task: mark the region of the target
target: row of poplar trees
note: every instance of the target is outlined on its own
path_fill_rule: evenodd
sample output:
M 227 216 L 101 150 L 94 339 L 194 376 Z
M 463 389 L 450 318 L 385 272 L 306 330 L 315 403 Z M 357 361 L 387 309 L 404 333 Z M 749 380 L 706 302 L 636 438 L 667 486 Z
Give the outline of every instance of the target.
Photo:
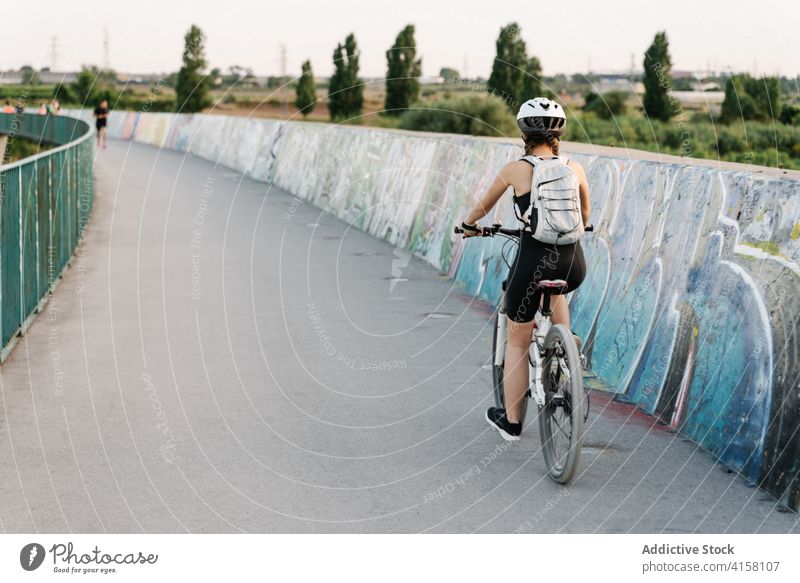
M 385 111 L 386 115 L 399 115 L 418 99 L 420 89 L 421 61 L 416 55 L 415 30 L 413 25 L 408 25 L 398 35 L 393 46 L 386 53 L 388 66 L 387 70 Z M 333 54 L 334 72 L 329 81 L 328 96 L 328 109 L 332 119 L 345 119 L 358 116 L 362 112 L 364 83 L 358 78 L 359 66 L 359 53 L 354 35 L 350 34 L 345 40 L 344 44 L 338 44 Z M 317 101 L 311 63 L 307 61 L 302 64 L 302 73 L 297 85 L 295 105 L 305 117 L 313 110 Z
M 419 96 L 419 78 L 421 74 L 421 61 L 416 55 L 415 30 L 413 25 L 408 25 L 398 35 L 393 46 L 387 53 L 388 68 L 386 85 L 387 89 L 385 109 L 388 115 L 398 115 L 408 108 Z M 333 54 L 334 72 L 329 83 L 328 108 L 333 119 L 351 118 L 360 115 L 363 104 L 363 82 L 358 78 L 359 66 L 359 54 L 355 36 L 351 33 L 342 44 L 338 44 Z M 205 36 L 199 27 L 192 25 L 184 38 L 183 64 L 176 77 L 176 110 L 187 113 L 198 112 L 211 105 L 209 91 L 210 80 L 204 72 L 207 65 L 205 57 Z M 297 85 L 295 104 L 305 117 L 312 111 L 317 101 L 313 73 L 310 61 L 302 63 L 302 73 Z
M 524 99 L 543 94 L 540 61 L 534 56 L 529 56 L 517 22 L 502 27 L 496 42 L 496 56 L 488 83 L 490 91 L 501 98 L 514 111 Z M 416 101 L 420 91 L 421 59 L 417 57 L 414 25 L 407 25 L 397 36 L 394 44 L 387 52 L 386 97 L 384 111 L 387 115 L 400 115 Z M 778 119 L 781 110 L 779 81 L 775 78 L 753 78 L 742 75 L 728 77 L 721 120 L 746 119 Z M 359 78 L 359 53 L 355 37 L 351 33 L 342 44 L 338 44 L 333 54 L 334 72 L 329 81 L 328 108 L 332 119 L 347 119 L 359 116 L 362 110 L 364 85 Z M 658 32 L 645 53 L 643 82 L 645 89 L 642 107 L 649 118 L 665 121 L 680 113 L 680 106 L 670 94 L 672 65 L 666 32 Z M 178 111 L 189 112 L 201 111 L 210 104 L 207 76 L 203 72 L 206 66 L 204 51 L 205 36 L 199 28 L 193 25 L 186 34 L 182 66 L 176 77 L 176 105 Z M 305 117 L 313 110 L 317 102 L 313 72 L 309 60 L 302 64 L 302 73 L 297 85 L 295 105 Z M 783 113 L 800 114 L 788 107 Z
M 497 53 L 489 81 L 492 92 L 502 98 L 511 109 L 517 108 L 522 99 L 542 95 L 541 65 L 537 57 L 527 55 L 525 42 L 521 38 L 519 24 L 512 23 L 502 28 L 496 42 Z M 407 25 L 398 35 L 393 46 L 387 52 L 386 98 L 383 112 L 388 115 L 400 115 L 416 101 L 420 91 L 421 59 L 417 57 L 414 25 Z M 347 37 L 344 45 L 338 45 L 333 55 L 335 71 L 329 82 L 328 103 L 331 119 L 351 118 L 360 115 L 363 103 L 363 84 L 358 78 L 358 53 L 355 39 L 352 34 Z M 314 81 L 310 63 L 305 61 L 297 88 L 296 107 L 305 115 L 309 114 L 317 101 L 314 89 Z

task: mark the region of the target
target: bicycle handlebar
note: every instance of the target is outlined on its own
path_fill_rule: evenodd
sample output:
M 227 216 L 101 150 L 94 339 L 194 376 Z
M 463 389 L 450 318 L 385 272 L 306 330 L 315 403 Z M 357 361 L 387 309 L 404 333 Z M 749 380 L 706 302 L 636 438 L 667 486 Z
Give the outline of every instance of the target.
M 489 237 L 499 234 L 514 237 L 520 237 L 522 230 L 520 229 L 507 229 L 502 227 L 500 223 L 496 223 L 489 227 L 482 227 L 482 232 L 480 236 Z M 454 234 L 462 234 L 466 231 L 459 226 L 454 226 Z M 593 225 L 589 225 L 584 228 L 584 232 L 592 232 L 594 229 Z

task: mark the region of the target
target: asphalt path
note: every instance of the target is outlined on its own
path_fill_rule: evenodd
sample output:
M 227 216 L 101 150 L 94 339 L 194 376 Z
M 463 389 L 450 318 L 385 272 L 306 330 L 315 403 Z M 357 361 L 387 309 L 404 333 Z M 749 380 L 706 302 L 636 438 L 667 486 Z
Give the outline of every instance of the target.
M 595 391 L 578 479 L 567 488 L 548 480 L 534 419 L 520 442 L 507 446 L 482 418 L 490 403 L 491 307 L 469 296 L 430 265 L 285 193 L 202 159 L 133 143 L 113 141 L 96 157 L 97 197 L 88 232 L 75 260 L 47 307 L 0 369 L 0 530 L 7 532 L 563 532 L 799 532 L 798 514 L 781 512 L 771 497 L 725 470 L 697 446 L 653 423 L 652 419 Z

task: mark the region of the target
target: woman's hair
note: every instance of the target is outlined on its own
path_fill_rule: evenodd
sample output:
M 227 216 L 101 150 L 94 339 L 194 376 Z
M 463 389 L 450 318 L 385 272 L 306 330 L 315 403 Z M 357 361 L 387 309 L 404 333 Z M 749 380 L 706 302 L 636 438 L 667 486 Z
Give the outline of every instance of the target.
M 545 144 L 549 146 L 554 156 L 559 156 L 560 139 L 551 134 L 544 134 L 523 134 L 522 136 L 525 146 L 525 151 L 526 155 L 530 155 L 534 147 Z

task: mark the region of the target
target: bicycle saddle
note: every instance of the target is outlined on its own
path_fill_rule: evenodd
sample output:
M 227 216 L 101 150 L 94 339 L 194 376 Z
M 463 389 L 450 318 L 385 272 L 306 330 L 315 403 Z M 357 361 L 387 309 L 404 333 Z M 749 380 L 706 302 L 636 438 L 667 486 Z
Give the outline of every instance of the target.
M 565 280 L 557 279 L 555 280 L 541 280 L 536 283 L 536 288 L 544 290 L 566 290 L 568 286 L 567 282 Z

